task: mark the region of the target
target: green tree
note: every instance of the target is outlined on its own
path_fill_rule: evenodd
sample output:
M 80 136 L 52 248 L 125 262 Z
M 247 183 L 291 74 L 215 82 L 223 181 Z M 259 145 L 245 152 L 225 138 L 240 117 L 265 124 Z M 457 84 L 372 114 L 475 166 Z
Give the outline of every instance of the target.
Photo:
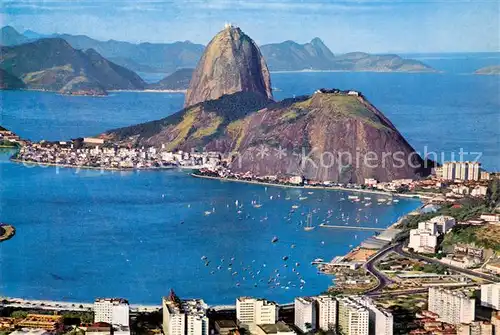
M 23 319 L 27 317 L 28 313 L 27 311 L 17 310 L 18 311 L 14 311 L 11 313 L 11 317 L 18 319 Z

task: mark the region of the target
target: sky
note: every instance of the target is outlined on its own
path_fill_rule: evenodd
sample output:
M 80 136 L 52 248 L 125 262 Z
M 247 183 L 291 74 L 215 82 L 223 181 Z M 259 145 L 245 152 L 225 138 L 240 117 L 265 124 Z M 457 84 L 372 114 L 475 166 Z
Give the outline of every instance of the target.
M 238 26 L 259 44 L 274 43 L 289 40 L 305 43 L 319 36 L 334 53 L 360 51 L 377 53 L 448 52 L 481 52 L 500 51 L 500 0 L 349 0 L 343 1 L 329 0 L 104 0 L 0 0 L 0 22 L 4 25 L 10 25 L 22 32 L 27 29 L 46 34 L 57 33 L 82 34 L 101 40 L 113 39 L 134 42 L 168 42 L 189 40 L 196 43 L 207 44 L 213 35 L 223 28 L 225 22 L 230 22 Z

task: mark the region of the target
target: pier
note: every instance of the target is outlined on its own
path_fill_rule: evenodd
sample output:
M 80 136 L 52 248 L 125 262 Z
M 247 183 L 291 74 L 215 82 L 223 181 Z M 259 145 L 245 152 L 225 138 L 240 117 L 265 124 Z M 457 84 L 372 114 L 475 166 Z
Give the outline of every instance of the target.
M 361 230 L 376 231 L 381 232 L 385 230 L 387 228 L 381 228 L 369 227 L 359 226 L 339 225 L 333 225 L 321 224 L 320 227 L 327 228 L 339 229 L 356 230 Z

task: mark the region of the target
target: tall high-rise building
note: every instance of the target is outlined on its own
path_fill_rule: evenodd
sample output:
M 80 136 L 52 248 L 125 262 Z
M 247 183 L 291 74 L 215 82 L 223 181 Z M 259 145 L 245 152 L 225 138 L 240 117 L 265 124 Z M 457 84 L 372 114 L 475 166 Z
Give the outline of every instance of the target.
M 464 180 L 462 181 L 471 180 L 479 180 L 481 176 L 480 162 L 467 162 L 454 161 L 452 162 L 446 162 L 443 164 L 442 171 L 443 179 L 448 180 Z
M 129 304 L 127 300 L 119 298 L 97 298 L 94 303 L 94 322 L 104 322 L 108 323 L 112 325 L 116 325 L 128 327 L 129 325 Z
M 163 320 L 163 331 L 165 335 L 208 335 L 209 325 L 209 320 L 207 316 L 207 312 L 208 306 L 204 301 L 200 299 L 180 300 L 172 290 L 170 296 L 162 298 Z
M 439 315 L 440 320 L 447 323 L 456 325 L 460 323 L 469 323 L 475 320 L 475 299 L 473 296 L 473 291 L 469 289 L 458 289 L 454 290 L 441 287 L 429 287 L 428 304 L 428 310 Z
M 369 312 L 369 335 L 393 335 L 393 324 L 394 322 L 392 313 L 382 307 L 376 305 L 374 301 L 368 297 L 363 296 L 359 297 L 352 297 L 356 301 L 367 308 Z
M 347 335 L 369 335 L 369 309 L 351 297 L 339 297 L 338 300 L 338 329 L 342 334 Z
M 317 328 L 317 307 L 315 299 L 311 297 L 295 297 L 294 308 L 295 324 L 303 333 L 318 329 Z
M 263 299 L 259 299 L 248 297 L 241 297 L 236 300 L 236 315 L 238 323 L 240 326 L 254 329 L 256 325 L 265 324 L 275 324 L 278 319 L 278 307 L 276 303 Z
M 487 307 L 492 308 L 496 310 L 500 310 L 500 283 L 495 283 L 491 284 L 481 285 L 481 305 Z
M 322 331 L 330 331 L 336 329 L 337 321 L 337 300 L 333 297 L 325 295 L 321 295 L 315 298 L 317 304 L 318 326 Z

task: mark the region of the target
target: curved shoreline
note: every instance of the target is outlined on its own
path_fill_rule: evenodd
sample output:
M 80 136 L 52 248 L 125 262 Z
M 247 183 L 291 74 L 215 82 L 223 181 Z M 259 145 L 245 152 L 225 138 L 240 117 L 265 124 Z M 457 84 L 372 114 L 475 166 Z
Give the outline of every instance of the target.
M 202 178 L 222 181 L 226 181 L 243 183 L 259 185 L 267 186 L 288 188 L 305 189 L 311 189 L 330 190 L 343 191 L 356 193 L 364 193 L 381 195 L 395 197 L 399 197 L 413 199 L 417 198 L 420 199 L 430 199 L 433 197 L 419 194 L 408 194 L 394 193 L 383 191 L 372 190 L 362 189 L 355 189 L 337 186 L 316 186 L 302 185 L 304 186 L 292 185 L 278 184 L 274 183 L 257 181 L 236 179 L 232 178 L 224 178 L 220 177 L 208 176 L 191 173 L 191 176 L 198 178 Z
M 38 166 L 43 168 L 48 167 L 57 167 L 75 169 L 98 170 L 104 171 L 121 172 L 147 171 L 155 171 L 177 169 L 185 169 L 189 170 L 195 169 L 198 167 L 186 166 L 174 166 L 156 167 L 134 168 L 125 168 L 103 167 L 96 167 L 79 165 L 63 164 L 55 163 L 37 162 L 27 161 L 19 159 L 14 158 L 10 158 L 10 161 L 20 164 L 24 165 L 29 168 Z

